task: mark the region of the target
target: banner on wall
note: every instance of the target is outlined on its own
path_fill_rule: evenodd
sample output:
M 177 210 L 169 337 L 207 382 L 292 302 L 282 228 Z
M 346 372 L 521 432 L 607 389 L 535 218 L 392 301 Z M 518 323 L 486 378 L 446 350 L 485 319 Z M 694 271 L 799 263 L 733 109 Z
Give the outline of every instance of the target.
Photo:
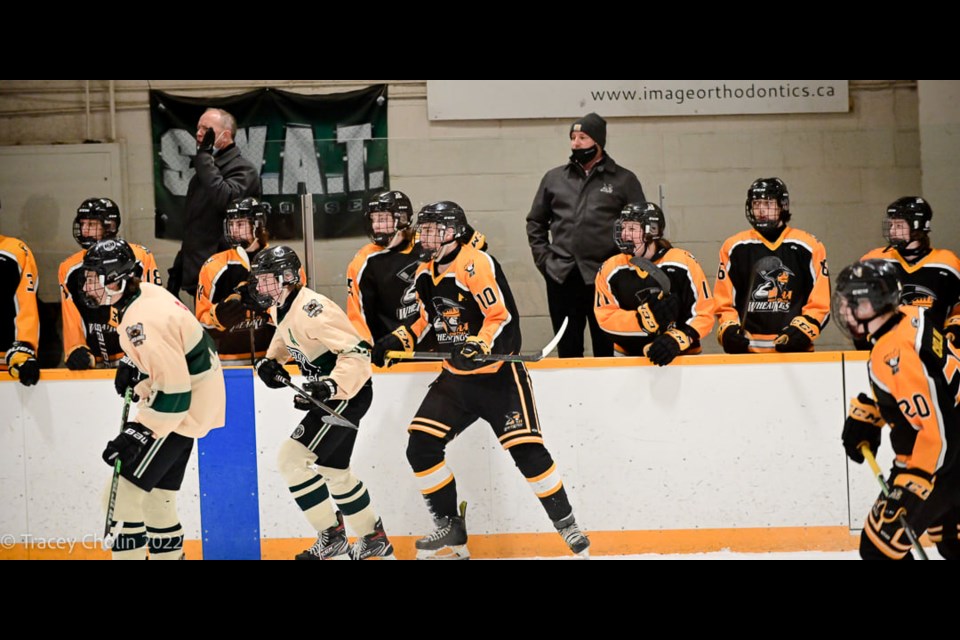
M 366 89 L 338 94 L 306 95 L 268 88 L 228 97 L 202 98 L 177 96 L 157 90 L 150 90 L 150 114 L 154 154 L 155 226 L 156 238 L 182 239 L 184 203 L 188 185 L 194 173 L 192 163 L 196 150 L 196 123 L 207 108 L 222 108 L 236 117 L 238 130 L 235 140 L 243 156 L 261 169 L 263 199 L 271 204 L 272 214 L 267 226 L 275 239 L 302 238 L 302 221 L 298 185 L 303 182 L 307 193 L 313 194 L 314 226 L 316 238 L 331 238 L 364 235 L 363 212 L 370 195 L 389 188 L 387 140 L 387 85 L 376 85 Z
M 604 117 L 631 116 L 674 116 L 849 112 L 849 80 L 427 80 L 428 117 L 432 120 L 575 118 L 594 111 Z

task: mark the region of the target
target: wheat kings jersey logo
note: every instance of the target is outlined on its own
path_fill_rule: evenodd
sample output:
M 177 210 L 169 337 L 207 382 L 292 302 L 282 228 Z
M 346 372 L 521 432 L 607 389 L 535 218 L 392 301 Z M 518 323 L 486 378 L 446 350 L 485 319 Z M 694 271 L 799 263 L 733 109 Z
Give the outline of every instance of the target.
M 419 305 L 417 301 L 414 279 L 414 275 L 420 263 L 414 261 L 399 271 L 396 275 L 406 286 L 401 296 L 400 305 L 397 309 L 397 320 L 404 321 L 419 314 Z
M 795 277 L 794 273 L 777 258 L 775 267 L 764 270 L 759 270 L 756 274 L 754 288 L 749 292 L 749 296 L 747 309 L 749 313 L 782 313 L 790 311 L 793 294 L 791 279 Z
M 456 302 L 445 297 L 437 296 L 431 300 L 437 315 L 432 324 L 439 344 L 457 344 L 465 341 L 469 335 L 467 323 L 462 322 L 461 314 L 466 309 Z

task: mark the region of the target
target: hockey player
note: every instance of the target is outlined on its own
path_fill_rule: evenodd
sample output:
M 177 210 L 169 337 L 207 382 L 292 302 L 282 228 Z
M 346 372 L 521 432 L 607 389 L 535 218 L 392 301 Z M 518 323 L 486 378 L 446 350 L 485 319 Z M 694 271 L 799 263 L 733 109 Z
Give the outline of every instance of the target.
M 365 218 L 368 234 L 372 241 L 360 249 L 347 268 L 347 313 L 358 334 L 371 344 L 403 324 L 413 322 L 419 315 L 419 306 L 414 288 L 413 277 L 419 265 L 419 251 L 414 232 L 414 212 L 409 198 L 401 191 L 389 191 L 378 194 L 368 205 Z M 485 236 L 471 228 L 464 235 L 464 242 L 482 250 L 487 248 Z M 417 349 L 423 351 L 436 349 L 436 339 L 429 327 L 420 338 Z
M 370 345 L 357 334 L 346 315 L 334 302 L 304 286 L 300 275 L 301 263 L 294 250 L 282 245 L 263 250 L 251 265 L 253 297 L 263 310 L 268 310 L 277 328 L 266 357 L 256 363 L 258 375 L 269 388 L 283 388 L 290 377 L 283 365 L 293 357 L 308 380 L 304 387 L 315 399 L 330 406 L 355 426 L 366 413 L 372 401 Z M 320 533 L 313 547 L 295 556 L 300 560 L 392 558 L 393 548 L 373 507 L 367 489 L 351 470 L 350 462 L 358 431 L 329 423 L 329 414 L 298 394 L 293 406 L 308 413 L 280 448 L 277 463 L 293 497 L 309 522 Z M 351 548 L 346 536 L 344 519 L 360 537 Z
M 24 386 L 36 385 L 40 377 L 40 367 L 36 357 L 39 344 L 39 318 L 37 301 L 38 269 L 33 253 L 24 241 L 0 234 L 0 370 L 7 371 Z
M 860 540 L 860 556 L 865 559 L 910 559 L 910 544 L 900 521 L 902 515 L 918 537 L 926 530 L 945 559 L 960 559 L 960 379 L 960 346 L 947 340 L 927 308 L 906 305 L 900 306 L 901 290 L 893 263 L 883 260 L 869 260 L 848 266 L 839 275 L 833 301 L 834 320 L 844 334 L 854 339 L 866 339 L 871 346 L 868 370 L 873 396 L 861 393 L 852 402 L 841 438 L 848 457 L 859 464 L 865 459 L 859 447 L 866 442 L 875 454 L 880 444 L 883 424 L 890 424 L 890 441 L 896 457 L 887 482 L 891 492 L 887 497 L 881 493 L 869 513 Z
M 860 260 L 875 259 L 887 260 L 895 268 L 903 290 L 901 302 L 930 309 L 927 317 L 938 327 L 942 327 L 943 334 L 956 344 L 960 344 L 960 260 L 952 251 L 932 248 L 930 239 L 931 221 L 933 213 L 930 204 L 921 197 L 911 196 L 897 199 L 887 207 L 883 223 L 883 234 L 888 246 L 870 251 Z M 857 343 L 858 348 L 869 349 L 869 343 L 862 341 Z
M 270 212 L 270 205 L 249 197 L 233 202 L 227 210 L 224 222 L 224 237 L 233 248 L 213 255 L 201 267 L 195 307 L 196 316 L 210 333 L 217 345 L 219 356 L 223 362 L 233 365 L 253 364 L 253 359 L 264 356 L 274 333 L 274 327 L 266 314 L 254 310 L 255 306 L 250 298 L 248 284 L 250 263 L 260 251 L 268 246 L 267 216 Z
M 61 306 L 63 325 L 63 346 L 66 365 L 70 370 L 86 370 L 97 366 L 118 367 L 123 356 L 116 328 L 111 321 L 111 310 L 107 307 L 90 308 L 78 303 L 84 280 L 82 265 L 85 254 L 92 245 L 100 240 L 116 238 L 121 224 L 121 218 L 118 206 L 109 198 L 92 198 L 83 201 L 78 208 L 73 224 L 74 239 L 83 248 L 60 263 L 58 272 L 61 295 Z M 145 246 L 127 242 L 137 260 L 140 280 L 145 283 L 160 284 L 159 272 L 153 255 Z M 135 373 L 127 362 L 123 371 L 117 370 L 118 384 L 135 378 Z M 124 389 L 117 389 L 122 396 Z
M 812 235 L 788 225 L 791 218 L 789 196 L 786 184 L 776 177 L 755 180 L 748 190 L 745 207 L 747 218 L 754 230 L 741 232 L 727 239 L 720 248 L 720 262 L 714 290 L 719 318 L 718 339 L 726 353 L 813 351 L 813 345 L 829 315 L 830 295 L 825 247 Z
M 85 252 L 81 269 L 81 304 L 92 309 L 112 307 L 121 349 L 144 377 L 135 386 L 141 399 L 135 419 L 127 423 L 119 436 L 108 442 L 101 457 L 112 467 L 119 458 L 121 469 L 114 514 L 114 520 L 121 523 L 113 549 L 114 559 L 144 559 L 148 545 L 151 559 L 181 559 L 184 534 L 175 503 L 195 440 L 224 425 L 225 401 L 224 379 L 212 340 L 189 310 L 161 286 L 139 281 L 140 264 L 131 246 L 121 239 L 105 239 L 94 244 Z
M 690 253 L 673 247 L 664 237 L 665 217 L 660 207 L 652 203 L 633 203 L 625 206 L 615 224 L 614 239 L 621 253 L 603 262 L 595 282 L 596 295 L 595 312 L 600 327 L 612 337 L 616 355 L 647 355 L 654 364 L 665 367 L 679 354 L 697 354 L 701 352 L 700 340 L 708 335 L 714 324 L 715 304 L 702 268 Z M 633 257 L 645 258 L 661 268 L 670 280 L 670 293 L 665 296 L 650 274 L 630 262 Z
M 445 461 L 446 445 L 479 418 L 486 420 L 527 481 L 560 534 L 574 553 L 586 555 L 590 542 L 577 525 L 559 473 L 543 441 L 527 372 L 522 362 L 488 362 L 481 357 L 488 354 L 517 354 L 521 346 L 519 316 L 512 294 L 498 262 L 489 254 L 459 242 L 468 233 L 464 210 L 454 202 L 444 201 L 424 206 L 417 216 L 420 242 L 428 260 L 420 266 L 414 278 L 421 316 L 378 340 L 373 355 L 374 364 L 384 367 L 387 350 L 412 351 L 417 338 L 431 326 L 436 333 L 440 349 L 452 352 L 439 377 L 432 383 L 409 428 L 407 456 L 437 529 L 414 543 L 420 559 L 464 559 L 469 557 L 464 513 L 457 514 L 457 484 Z

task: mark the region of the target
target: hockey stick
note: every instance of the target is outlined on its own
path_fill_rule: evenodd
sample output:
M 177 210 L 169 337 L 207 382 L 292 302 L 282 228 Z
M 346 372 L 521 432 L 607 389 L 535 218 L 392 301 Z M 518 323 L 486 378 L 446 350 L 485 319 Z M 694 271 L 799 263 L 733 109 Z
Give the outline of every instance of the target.
M 648 274 L 659 286 L 662 291 L 664 297 L 670 295 L 671 289 L 671 284 L 669 278 L 659 266 L 644 258 L 635 256 L 628 261 Z M 642 293 L 642 291 L 637 293 L 638 297 Z
M 290 380 L 278 376 L 277 379 L 282 381 L 285 385 L 297 391 L 299 395 L 307 399 L 315 405 L 330 415 L 322 420 L 325 423 L 330 425 L 347 427 L 359 431 L 359 427 L 325 404 L 315 398 L 308 392 L 304 389 L 294 384 Z
M 121 461 L 119 455 L 114 464 L 114 468 L 112 478 L 105 523 L 103 543 L 103 547 L 106 551 L 113 548 L 113 538 L 111 534 L 112 523 L 115 507 L 121 468 Z M 124 430 L 129 413 L 133 392 L 132 387 L 127 387 L 125 392 L 120 429 L 121 433 Z
M 554 350 L 561 339 L 567 327 L 569 318 L 565 317 L 559 330 L 550 342 L 539 352 L 532 354 L 494 354 L 478 355 L 476 360 L 482 362 L 493 362 L 497 361 L 512 362 L 536 362 L 542 360 Z M 424 360 L 446 360 L 453 356 L 450 352 L 423 352 L 387 351 L 385 357 L 389 360 L 419 359 Z
M 882 490 L 883 496 L 888 497 L 890 492 L 881 470 L 868 444 L 864 442 L 859 445 L 861 451 L 877 478 Z M 921 560 L 927 560 L 928 558 L 917 537 L 913 529 L 906 520 L 905 516 L 901 513 L 898 519 L 914 550 Z

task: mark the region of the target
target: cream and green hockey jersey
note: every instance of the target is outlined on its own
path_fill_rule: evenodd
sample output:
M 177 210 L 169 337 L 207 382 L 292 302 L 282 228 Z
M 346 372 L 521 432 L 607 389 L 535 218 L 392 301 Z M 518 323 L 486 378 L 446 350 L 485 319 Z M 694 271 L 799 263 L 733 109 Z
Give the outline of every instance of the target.
M 266 356 L 281 363 L 286 363 L 292 357 L 298 364 L 303 375 L 310 379 L 331 378 L 336 382 L 338 390 L 332 399 L 341 400 L 352 398 L 371 376 L 370 345 L 359 336 L 344 311 L 330 299 L 303 286 L 283 316 L 277 316 L 277 306 L 269 310 L 277 328 Z
M 154 284 L 140 283 L 140 293 L 116 309 L 120 344 L 124 352 L 147 377 L 137 385 L 135 391 L 141 398 L 135 419 L 152 430 L 159 438 L 175 432 L 186 437 L 199 438 L 225 423 L 225 389 L 223 375 L 213 340 L 186 306 L 163 288 Z

